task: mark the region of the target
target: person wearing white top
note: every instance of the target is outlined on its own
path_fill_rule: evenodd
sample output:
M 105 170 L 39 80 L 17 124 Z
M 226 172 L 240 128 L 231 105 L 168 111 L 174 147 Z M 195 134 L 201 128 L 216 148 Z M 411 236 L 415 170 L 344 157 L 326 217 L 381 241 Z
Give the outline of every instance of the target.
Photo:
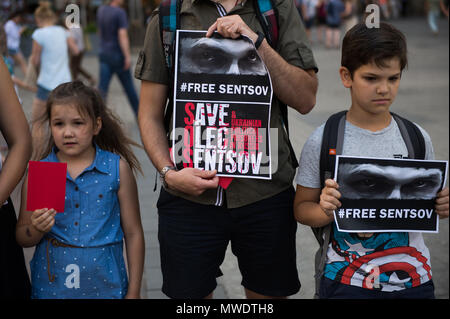
M 4 27 L 7 37 L 8 54 L 13 58 L 15 63 L 19 65 L 24 75 L 27 69 L 27 63 L 23 55 L 20 50 L 20 41 L 21 35 L 25 28 L 20 25 L 23 20 L 23 12 L 17 11 L 10 15 L 9 20 L 5 23 Z
M 78 49 L 72 38 L 68 36 L 68 34 L 64 28 L 55 25 L 57 18 L 51 7 L 51 3 L 42 0 L 39 7 L 35 10 L 35 18 L 38 28 L 32 35 L 33 42 L 30 61 L 39 71 L 37 82 L 38 89 L 32 105 L 32 123 L 33 154 L 42 147 L 44 132 L 43 128 L 36 122 L 46 111 L 46 101 L 51 91 L 59 85 L 63 83 L 72 81 L 69 65 L 68 47 L 73 54 L 78 54 Z

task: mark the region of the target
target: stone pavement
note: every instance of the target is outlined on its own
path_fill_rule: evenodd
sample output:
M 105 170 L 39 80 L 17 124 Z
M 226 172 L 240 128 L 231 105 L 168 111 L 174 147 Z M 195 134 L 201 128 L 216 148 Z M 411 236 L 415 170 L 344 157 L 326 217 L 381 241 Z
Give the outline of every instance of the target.
M 437 160 L 449 160 L 449 50 L 448 21 L 441 20 L 441 33 L 437 36 L 432 36 L 424 19 L 416 18 L 408 20 L 398 20 L 393 23 L 406 34 L 409 47 L 409 66 L 403 75 L 399 92 L 392 110 L 420 124 L 431 135 Z M 305 141 L 313 129 L 325 121 L 328 116 L 337 111 L 348 108 L 350 104 L 349 95 L 342 86 L 339 79 L 340 54 L 339 50 L 327 50 L 322 45 L 314 43 L 313 49 L 319 68 L 319 88 L 316 106 L 310 114 L 304 116 L 290 111 L 290 122 L 291 138 L 298 157 Z M 156 206 L 158 192 L 153 192 L 156 172 L 142 149 L 135 149 L 144 171 L 144 176 L 137 176 L 142 220 L 145 233 L 146 245 L 145 270 L 141 297 L 158 299 L 167 297 L 161 292 L 162 278 L 161 274 L 157 233 L 158 224 Z M 449 245 L 448 219 L 440 221 L 440 234 L 423 235 L 430 250 L 433 274 L 437 298 L 449 298 Z M 294 299 L 312 298 L 314 293 L 313 260 L 317 244 L 309 228 L 299 224 L 297 238 L 299 275 L 302 285 L 300 292 L 290 297 Z M 218 286 L 214 293 L 215 298 L 234 298 L 239 299 L 245 297 L 243 289 L 240 285 L 241 278 L 235 257 L 229 248 L 221 268 L 224 275 L 218 279 Z M 116 77 L 111 84 L 108 104 L 119 115 L 131 137 L 140 142 L 138 127 L 119 82 Z M 82 64 L 98 77 L 98 63 L 94 54 L 87 54 Z M 33 94 L 21 90 L 20 94 L 23 100 L 24 111 L 29 119 Z M 32 249 L 26 249 L 27 260 L 31 259 Z M 139 91 L 140 83 L 136 79 L 136 86 Z M 16 190 L 14 198 L 16 204 L 18 199 Z M 135 52 L 133 58 L 134 66 L 137 57 Z

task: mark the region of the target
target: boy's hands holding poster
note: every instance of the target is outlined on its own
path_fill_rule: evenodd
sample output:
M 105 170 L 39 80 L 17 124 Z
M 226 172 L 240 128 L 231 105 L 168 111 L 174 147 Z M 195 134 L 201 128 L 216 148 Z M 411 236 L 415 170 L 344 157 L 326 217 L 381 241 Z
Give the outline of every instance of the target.
M 338 199 L 342 196 L 338 190 L 339 186 L 337 182 L 332 179 L 327 179 L 325 182 L 325 187 L 322 189 L 320 197 L 320 204 L 319 202 L 321 208 L 327 216 L 333 216 L 333 211 L 340 207 L 341 207 L 341 203 Z
M 449 189 L 450 188 L 446 187 L 441 192 L 437 193 L 437 195 L 435 203 L 435 211 L 439 216 L 440 219 L 448 218 L 449 216 Z

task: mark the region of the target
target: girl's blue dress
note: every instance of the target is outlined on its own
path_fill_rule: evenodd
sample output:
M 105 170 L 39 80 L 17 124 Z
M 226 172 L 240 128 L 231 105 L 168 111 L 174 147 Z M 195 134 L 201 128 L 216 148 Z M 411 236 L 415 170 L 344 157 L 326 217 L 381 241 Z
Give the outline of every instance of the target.
M 46 234 L 37 246 L 31 264 L 32 298 L 122 298 L 127 294 L 128 279 L 123 254 L 123 233 L 120 221 L 120 208 L 117 193 L 120 185 L 119 162 L 120 156 L 96 147 L 96 155 L 92 164 L 86 168 L 74 181 L 67 172 L 66 187 L 65 212 L 56 214 L 55 223 L 50 232 Z M 54 149 L 50 155 L 42 161 L 59 162 Z

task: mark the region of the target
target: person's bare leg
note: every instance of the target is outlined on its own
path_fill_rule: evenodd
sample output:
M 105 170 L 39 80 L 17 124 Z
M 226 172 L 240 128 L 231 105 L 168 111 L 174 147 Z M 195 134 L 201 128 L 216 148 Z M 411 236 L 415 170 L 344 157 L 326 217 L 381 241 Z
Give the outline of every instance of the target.
M 332 29 L 327 27 L 325 33 L 326 38 L 325 41 L 326 48 L 331 48 L 332 46 Z
M 323 43 L 324 41 L 324 27 L 323 25 L 319 25 L 317 28 L 317 38 L 319 43 Z
M 341 34 L 340 29 L 336 29 L 335 31 L 334 29 L 334 35 L 333 33 L 334 39 L 333 38 L 334 43 L 334 48 L 338 49 L 340 46 L 340 36 Z
M 285 299 L 288 297 L 284 296 L 278 297 L 272 296 L 268 296 L 260 294 L 246 288 L 245 287 L 245 292 L 247 299 Z
M 18 64 L 19 64 L 21 70 L 24 76 L 26 74 L 27 70 L 27 63 L 24 57 L 21 52 L 19 52 L 13 56 L 14 61 Z

